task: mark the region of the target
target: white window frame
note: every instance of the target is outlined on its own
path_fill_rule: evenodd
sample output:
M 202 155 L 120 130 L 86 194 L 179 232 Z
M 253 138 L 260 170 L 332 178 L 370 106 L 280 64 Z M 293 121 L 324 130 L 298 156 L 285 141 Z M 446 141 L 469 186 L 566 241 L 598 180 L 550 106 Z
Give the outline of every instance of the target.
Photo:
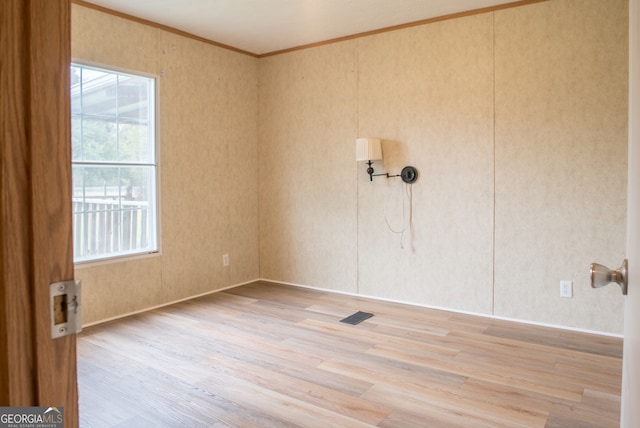
M 73 60 L 71 66 L 131 77 L 148 79 L 153 87 L 150 91 L 149 109 L 154 110 L 149 116 L 148 131 L 152 134 L 150 138 L 153 142 L 153 158 L 148 162 L 111 162 L 75 160 L 72 155 L 72 170 L 74 166 L 117 167 L 135 167 L 140 166 L 151 167 L 153 171 L 151 175 L 152 179 L 148 191 L 148 200 L 149 206 L 147 211 L 150 224 L 147 234 L 150 243 L 144 248 L 130 250 L 114 251 L 104 254 L 92 254 L 76 257 L 76 252 L 74 247 L 74 262 L 77 267 L 88 267 L 94 265 L 151 256 L 160 254 L 160 231 L 159 204 L 159 171 L 158 106 L 159 80 L 158 76 L 106 65 Z M 73 241 L 75 246 L 78 241 L 77 235 L 76 212 L 75 207 L 73 211 L 74 219 Z M 72 111 L 71 117 L 85 117 L 84 113 L 79 114 Z M 84 210 L 82 215 L 86 218 L 88 210 Z M 87 198 L 83 192 L 83 200 Z M 84 236 L 80 240 L 87 240 Z

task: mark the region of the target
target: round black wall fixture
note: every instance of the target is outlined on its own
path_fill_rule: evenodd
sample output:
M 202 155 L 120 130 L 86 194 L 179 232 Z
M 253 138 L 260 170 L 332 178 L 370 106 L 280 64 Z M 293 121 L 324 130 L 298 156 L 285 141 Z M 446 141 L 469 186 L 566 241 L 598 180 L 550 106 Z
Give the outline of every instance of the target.
M 418 176 L 418 172 L 416 168 L 412 166 L 405 166 L 402 170 L 400 175 L 401 175 L 402 180 L 406 183 L 411 184 L 413 183 L 417 180 Z

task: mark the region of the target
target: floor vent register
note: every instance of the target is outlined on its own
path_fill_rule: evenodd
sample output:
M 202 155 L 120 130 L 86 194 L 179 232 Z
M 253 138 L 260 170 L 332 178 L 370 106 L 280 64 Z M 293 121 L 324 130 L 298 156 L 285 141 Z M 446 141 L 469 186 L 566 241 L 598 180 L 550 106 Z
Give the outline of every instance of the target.
M 359 311 L 341 320 L 340 322 L 349 324 L 356 325 L 369 318 L 373 316 L 373 315 L 374 314 L 365 312 Z

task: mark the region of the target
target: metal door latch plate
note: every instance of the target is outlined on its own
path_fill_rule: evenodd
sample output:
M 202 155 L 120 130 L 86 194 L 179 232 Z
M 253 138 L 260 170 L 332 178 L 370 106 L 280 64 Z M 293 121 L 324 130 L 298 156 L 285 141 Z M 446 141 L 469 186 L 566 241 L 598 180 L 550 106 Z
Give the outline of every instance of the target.
M 53 339 L 72 334 L 77 334 L 82 330 L 81 315 L 81 281 L 77 280 L 72 280 L 68 281 L 60 282 L 50 284 L 51 321 L 52 335 Z

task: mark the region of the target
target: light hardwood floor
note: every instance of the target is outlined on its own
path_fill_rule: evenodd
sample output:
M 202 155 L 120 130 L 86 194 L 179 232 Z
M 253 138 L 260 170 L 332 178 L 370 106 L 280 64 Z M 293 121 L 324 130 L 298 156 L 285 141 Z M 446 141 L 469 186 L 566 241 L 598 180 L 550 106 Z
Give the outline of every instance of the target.
M 81 427 L 413 427 L 618 427 L 620 399 L 622 340 L 372 300 L 270 283 L 259 282 L 86 329 L 78 339 L 78 360 Z M 355 326 L 338 322 L 358 310 L 375 313 L 373 317 Z

